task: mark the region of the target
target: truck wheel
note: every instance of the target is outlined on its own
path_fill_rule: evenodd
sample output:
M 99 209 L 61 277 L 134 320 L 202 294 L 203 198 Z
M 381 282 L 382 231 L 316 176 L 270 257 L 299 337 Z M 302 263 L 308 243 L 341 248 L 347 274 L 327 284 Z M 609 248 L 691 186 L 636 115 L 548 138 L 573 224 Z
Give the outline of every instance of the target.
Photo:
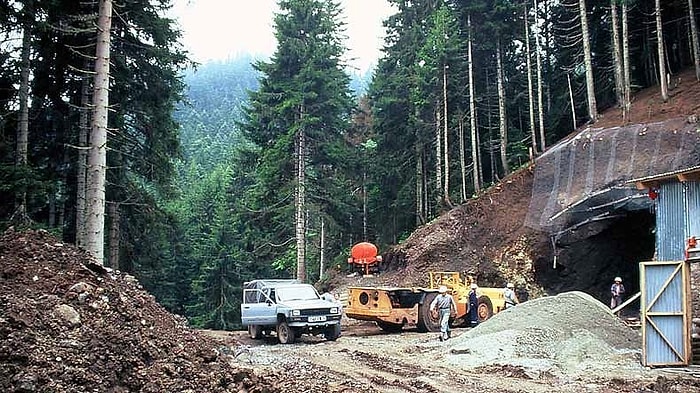
M 493 316 L 493 308 L 492 304 L 490 300 L 487 296 L 482 296 L 478 298 L 477 315 L 480 323 L 487 320 Z
M 250 338 L 255 339 L 260 339 L 262 336 L 262 327 L 258 325 L 248 325 L 248 331 Z
M 282 344 L 290 344 L 294 342 L 296 335 L 295 331 L 288 325 L 286 321 L 279 321 L 277 327 L 277 335 L 278 341 Z
M 383 321 L 376 321 L 377 326 L 382 330 L 389 333 L 397 333 L 402 331 L 403 326 L 404 325 L 400 324 L 391 323 Z
M 324 334 L 325 338 L 330 341 L 334 341 L 341 336 L 341 327 L 339 322 L 338 324 L 325 328 Z
M 430 305 L 431 303 L 437 295 L 437 293 L 427 293 L 422 303 L 418 308 L 418 320 L 417 325 L 418 331 L 423 332 L 436 332 L 440 331 L 440 322 L 439 317 L 434 317 L 430 311 Z

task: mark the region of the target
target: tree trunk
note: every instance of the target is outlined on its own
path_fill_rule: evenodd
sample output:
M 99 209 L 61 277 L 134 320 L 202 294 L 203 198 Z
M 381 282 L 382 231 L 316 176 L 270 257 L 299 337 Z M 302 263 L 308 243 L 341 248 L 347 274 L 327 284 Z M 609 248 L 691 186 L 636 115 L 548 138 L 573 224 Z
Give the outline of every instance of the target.
M 631 90 L 630 69 L 629 65 L 630 61 L 629 56 L 629 42 L 628 17 L 627 0 L 622 1 L 622 35 L 623 43 L 622 41 L 623 61 L 623 84 L 624 82 L 623 91 L 623 122 L 629 122 L 629 115 L 631 108 Z
M 666 72 L 664 48 L 663 27 L 661 16 L 661 11 L 660 0 L 655 0 L 656 25 L 657 35 L 658 65 L 659 63 L 659 78 L 661 90 L 661 95 L 663 102 L 668 102 L 668 89 Z
M 109 96 L 110 50 L 110 37 L 112 10 L 112 0 L 100 0 L 99 9 L 98 26 L 93 97 L 93 112 L 88 159 L 88 179 L 86 191 L 87 212 L 86 225 L 86 248 L 100 264 L 104 263 L 104 232 L 105 210 L 106 158 Z
M 363 171 L 363 182 L 362 186 L 363 204 L 363 241 L 367 241 L 368 223 L 368 207 L 367 184 L 367 175 L 366 171 Z
M 508 133 L 506 115 L 506 101 L 501 53 L 500 40 L 497 43 L 497 82 L 498 96 L 499 118 L 500 155 L 501 164 L 504 171 L 504 175 L 507 176 L 510 172 L 507 156 L 507 146 L 508 142 L 507 133 Z
M 325 271 L 325 229 L 324 220 L 322 217 L 321 221 L 320 246 L 319 270 L 319 280 L 323 279 Z
M 695 17 L 694 9 L 693 0 L 688 0 L 690 26 L 691 34 L 693 58 L 694 62 L 696 77 L 697 80 L 700 81 L 700 47 L 699 43 L 697 23 Z
M 618 106 L 622 108 L 624 105 L 624 83 L 622 67 L 621 45 L 620 44 L 618 21 L 616 0 L 611 0 L 610 4 L 611 8 L 611 18 L 613 49 L 613 58 L 615 82 L 615 92 Z
M 451 206 L 449 195 L 449 159 L 448 124 L 448 112 L 447 89 L 447 65 L 443 65 L 443 104 L 444 110 L 443 119 L 444 129 L 443 133 L 444 143 L 443 142 L 444 170 L 443 195 L 443 202 L 445 206 Z
M 586 82 L 588 105 L 589 119 L 593 122 L 597 121 L 597 106 L 595 94 L 594 79 L 593 73 L 591 52 L 587 16 L 586 4 L 585 0 L 579 0 L 579 7 L 581 23 L 584 58 L 586 77 Z
M 540 140 L 540 151 L 544 152 L 546 148 L 545 129 L 544 114 L 543 91 L 544 90 L 542 76 L 541 52 L 542 50 L 540 43 L 540 35 L 538 31 L 535 35 L 536 49 L 536 63 L 537 75 L 538 113 Z M 536 21 L 537 20 L 538 10 L 537 0 L 535 0 L 534 5 Z
M 525 46 L 526 66 L 528 86 L 529 122 L 532 151 L 533 155 L 538 153 L 534 107 L 534 100 L 532 76 L 531 53 L 530 49 L 529 24 L 527 2 L 525 2 L 524 14 L 525 26 Z
M 305 200 L 306 185 L 305 170 L 305 163 L 306 136 L 302 126 L 297 132 L 296 138 L 297 170 L 296 205 L 296 226 L 297 268 L 296 278 L 301 282 L 306 282 L 306 267 L 305 263 L 306 241 L 305 237 L 306 229 L 305 213 L 306 209 Z M 304 122 L 304 107 L 302 103 L 300 110 L 300 123 Z
M 416 226 L 419 226 L 425 223 L 426 212 L 424 208 L 425 190 L 423 178 L 424 178 L 424 173 L 422 155 L 422 143 L 417 143 L 415 148 L 416 170 L 415 178 L 416 176 Z
M 419 226 L 421 224 L 422 210 L 422 198 L 423 194 L 422 185 L 422 165 L 420 155 L 419 153 L 420 149 L 418 142 L 415 147 L 415 159 L 416 163 L 415 172 L 415 191 L 416 195 L 415 200 L 416 204 L 415 209 L 416 222 L 416 226 Z
M 463 203 L 467 200 L 466 169 L 466 162 L 464 134 L 464 117 L 460 110 L 459 122 L 458 120 L 459 136 L 459 142 L 461 178 L 461 187 L 460 191 L 461 202 Z
M 108 214 L 110 218 L 109 243 L 109 256 L 108 261 L 110 266 L 114 269 L 121 270 L 119 255 L 120 243 L 120 217 L 119 204 L 116 202 L 107 203 Z
M 438 206 L 442 205 L 444 196 L 442 194 L 442 136 L 441 127 L 442 117 L 442 113 L 438 105 L 435 108 L 435 118 L 436 152 L 435 164 L 436 174 L 436 182 L 435 187 L 436 195 L 435 195 Z
M 77 176 L 76 189 L 77 187 L 76 204 L 76 245 L 79 247 L 85 247 L 86 243 L 85 220 L 86 222 L 86 171 L 88 150 L 86 150 L 89 131 L 89 114 L 90 94 L 89 96 L 90 85 L 88 75 L 82 78 L 81 104 L 79 112 L 79 128 L 78 151 Z
M 22 44 L 20 58 L 20 82 L 18 94 L 19 98 L 19 118 L 17 132 L 17 144 L 16 149 L 15 164 L 19 169 L 24 170 L 28 163 L 28 144 L 29 122 L 29 88 L 31 40 L 31 21 L 33 17 L 33 0 L 27 0 L 24 4 L 22 12 L 23 24 L 23 29 Z M 26 184 L 22 185 L 21 190 L 16 196 L 14 217 L 20 224 L 25 224 L 28 219 L 26 207 L 27 201 L 27 191 Z
M 473 182 L 474 192 L 479 193 L 481 186 L 479 156 L 478 134 L 476 118 L 476 102 L 474 84 L 474 76 L 472 52 L 472 47 L 471 24 L 470 15 L 468 15 L 468 28 L 469 32 L 468 45 L 468 60 L 470 107 L 470 117 L 471 139 L 472 149 L 471 153 L 473 166 Z
M 570 75 L 567 72 L 567 77 L 569 93 L 571 109 L 572 111 L 572 115 L 573 129 L 575 130 L 577 127 L 577 122 L 575 108 L 575 104 L 573 92 Z

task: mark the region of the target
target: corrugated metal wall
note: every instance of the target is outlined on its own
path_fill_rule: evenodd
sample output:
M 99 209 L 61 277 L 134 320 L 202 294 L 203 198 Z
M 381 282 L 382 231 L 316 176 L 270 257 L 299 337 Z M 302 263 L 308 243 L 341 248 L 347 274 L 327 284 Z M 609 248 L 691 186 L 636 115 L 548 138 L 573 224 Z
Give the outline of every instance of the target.
M 687 364 L 690 359 L 689 329 L 690 311 L 687 303 L 690 290 L 689 270 L 685 258 L 685 249 L 687 240 L 691 235 L 700 238 L 700 182 L 671 182 L 661 184 L 656 210 L 656 236 L 657 262 L 642 263 L 640 275 L 642 292 L 643 333 L 644 365 L 664 365 Z
M 687 230 L 686 237 L 695 236 L 700 240 L 700 182 L 686 182 L 687 189 L 686 192 L 686 198 L 687 204 L 685 221 Z
M 657 260 L 664 261 L 675 261 L 684 259 L 686 242 L 688 237 L 695 236 L 700 238 L 700 182 L 689 182 L 685 183 L 673 182 L 661 184 L 657 207 L 656 224 L 656 236 Z

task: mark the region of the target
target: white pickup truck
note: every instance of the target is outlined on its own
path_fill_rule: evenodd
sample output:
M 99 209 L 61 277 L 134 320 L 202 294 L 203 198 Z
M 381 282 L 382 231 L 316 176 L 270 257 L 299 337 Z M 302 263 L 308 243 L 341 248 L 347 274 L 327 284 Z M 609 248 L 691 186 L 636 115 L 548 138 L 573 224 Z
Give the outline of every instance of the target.
M 267 280 L 256 280 L 243 283 L 243 300 L 241 306 L 241 316 L 242 324 L 248 327 L 248 331 L 251 338 L 258 339 L 274 330 L 280 343 L 285 344 L 293 343 L 295 339 L 304 334 L 324 335 L 327 340 L 335 341 L 341 334 L 341 309 L 339 304 L 329 301 L 323 300 L 312 285 L 300 283 L 296 280 L 286 280 L 271 279 Z

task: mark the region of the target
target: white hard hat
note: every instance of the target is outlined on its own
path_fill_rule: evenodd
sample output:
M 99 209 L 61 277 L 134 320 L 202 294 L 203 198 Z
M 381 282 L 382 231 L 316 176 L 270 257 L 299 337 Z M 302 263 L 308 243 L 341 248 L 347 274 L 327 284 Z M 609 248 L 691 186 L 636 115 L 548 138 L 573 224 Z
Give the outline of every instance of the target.
M 446 293 L 447 291 L 447 287 L 443 285 L 439 287 L 438 292 L 441 293 Z
M 622 282 L 622 281 L 621 277 L 615 277 L 614 281 L 617 282 Z
M 506 287 L 509 288 L 514 288 L 514 284 L 509 282 L 510 283 L 507 283 Z
M 472 283 L 470 286 L 471 289 L 476 289 L 478 287 L 476 283 Z

